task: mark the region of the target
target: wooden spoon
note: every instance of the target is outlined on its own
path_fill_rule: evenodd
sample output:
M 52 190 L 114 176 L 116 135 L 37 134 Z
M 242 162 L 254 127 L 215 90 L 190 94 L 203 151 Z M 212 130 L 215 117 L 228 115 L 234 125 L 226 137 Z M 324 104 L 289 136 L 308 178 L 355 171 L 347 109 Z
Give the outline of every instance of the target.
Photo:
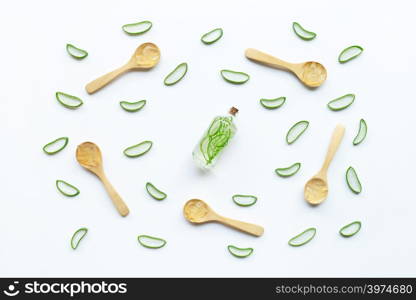
M 133 55 L 129 61 L 123 66 L 107 74 L 102 76 L 86 85 L 86 91 L 90 94 L 94 93 L 100 89 L 108 84 L 119 76 L 128 71 L 135 70 L 147 70 L 152 68 L 159 62 L 160 58 L 160 50 L 155 44 L 151 43 L 144 43 L 138 47 Z
M 108 180 L 103 170 L 102 156 L 99 147 L 95 144 L 91 142 L 84 142 L 77 147 L 76 154 L 76 158 L 80 165 L 93 173 L 101 180 L 113 203 L 121 216 L 128 216 L 129 210 L 127 206 Z
M 309 203 L 313 205 L 317 205 L 324 201 L 327 197 L 328 193 L 328 189 L 327 172 L 330 164 L 341 142 L 344 135 L 345 129 L 343 125 L 337 125 L 332 135 L 331 141 L 329 146 L 325 160 L 321 169 L 318 173 L 314 176 L 305 184 L 304 193 L 305 200 Z
M 279 69 L 288 70 L 294 73 L 302 83 L 309 87 L 317 87 L 323 84 L 326 79 L 327 75 L 327 71 L 323 65 L 317 62 L 310 61 L 302 63 L 290 63 L 277 58 L 270 55 L 257 50 L 249 48 L 245 52 L 246 57 L 251 60 L 271 67 Z
M 256 236 L 261 236 L 264 231 L 263 227 L 256 225 L 235 220 L 223 217 L 219 215 L 208 206 L 204 201 L 197 199 L 192 199 L 187 201 L 184 207 L 183 212 L 185 217 L 189 222 L 199 224 L 209 222 L 217 222 L 221 223 L 225 225 L 250 234 Z

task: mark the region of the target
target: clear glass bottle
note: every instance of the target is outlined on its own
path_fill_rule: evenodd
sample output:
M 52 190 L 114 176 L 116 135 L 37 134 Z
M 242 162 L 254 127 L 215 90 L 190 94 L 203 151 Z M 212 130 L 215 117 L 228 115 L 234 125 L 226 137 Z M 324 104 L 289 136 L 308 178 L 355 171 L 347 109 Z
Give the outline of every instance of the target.
M 235 134 L 237 129 L 233 121 L 238 109 L 234 107 L 229 110 L 229 114 L 225 116 L 218 116 L 214 118 L 209 127 L 193 150 L 193 159 L 197 166 L 203 169 L 209 169 L 215 165 L 219 157 L 223 151 Z

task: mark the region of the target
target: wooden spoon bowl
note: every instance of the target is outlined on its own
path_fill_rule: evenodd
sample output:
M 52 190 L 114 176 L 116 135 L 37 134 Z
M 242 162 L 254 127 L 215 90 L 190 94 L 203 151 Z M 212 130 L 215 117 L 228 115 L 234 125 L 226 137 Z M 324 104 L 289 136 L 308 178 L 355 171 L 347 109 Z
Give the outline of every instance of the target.
M 308 181 L 305 185 L 304 192 L 305 200 L 312 205 L 316 205 L 320 204 L 323 200 L 327 198 L 328 192 L 328 183 L 326 178 L 321 178 L 322 174 L 317 174 Z
M 102 170 L 102 155 L 100 150 L 98 146 L 95 144 L 91 142 L 84 142 L 77 147 L 76 152 L 76 158 L 80 165 L 81 165 L 85 168 L 96 174 L 98 172 L 99 174 Z
M 321 64 L 317 62 L 310 61 L 302 64 L 301 65 L 300 70 L 296 72 L 297 77 L 306 85 L 310 87 L 317 87 L 319 86 L 326 80 L 327 76 L 327 72 L 324 66 Z
M 155 44 L 151 43 L 144 43 L 138 47 L 133 55 L 130 60 L 128 64 L 132 70 L 133 69 L 144 70 L 153 68 L 160 60 L 160 50 Z
M 183 212 L 186 219 L 192 223 L 196 223 L 198 224 L 208 222 L 213 220 L 214 219 L 212 215 L 213 212 L 211 208 L 204 201 L 197 199 L 192 199 L 187 202 L 184 207 Z

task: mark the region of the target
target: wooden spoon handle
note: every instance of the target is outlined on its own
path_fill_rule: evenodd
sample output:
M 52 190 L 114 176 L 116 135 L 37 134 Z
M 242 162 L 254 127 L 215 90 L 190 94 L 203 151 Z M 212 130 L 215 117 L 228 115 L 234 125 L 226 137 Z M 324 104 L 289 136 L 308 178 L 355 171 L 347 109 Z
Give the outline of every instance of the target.
M 345 130 L 345 126 L 338 124 L 340 125 L 337 125 L 333 132 L 331 139 L 330 145 L 329 145 L 326 157 L 322 167 L 321 172 L 322 173 L 326 174 L 326 173 L 331 162 L 343 138 Z
M 100 174 L 100 178 L 103 183 L 106 190 L 112 200 L 113 203 L 120 214 L 123 217 L 128 215 L 129 214 L 129 210 L 127 206 L 120 196 L 108 180 L 104 174 Z
M 225 225 L 250 234 L 256 236 L 260 236 L 264 233 L 264 228 L 258 225 L 248 223 L 240 221 L 227 218 L 221 216 L 219 217 L 218 217 L 217 221 Z
M 267 54 L 255 49 L 249 48 L 245 50 L 245 56 L 249 59 L 262 64 L 275 68 L 287 70 L 292 70 L 293 66 L 292 64 Z
M 123 66 L 98 78 L 94 80 L 86 85 L 86 90 L 89 94 L 93 94 L 94 93 L 108 84 L 122 74 L 129 70 L 128 64 Z

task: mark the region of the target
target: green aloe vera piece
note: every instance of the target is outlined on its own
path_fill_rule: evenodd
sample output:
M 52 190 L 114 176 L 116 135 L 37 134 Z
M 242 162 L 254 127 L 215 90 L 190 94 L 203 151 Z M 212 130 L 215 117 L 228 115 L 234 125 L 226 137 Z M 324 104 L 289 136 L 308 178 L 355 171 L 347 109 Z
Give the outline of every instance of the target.
M 316 233 L 316 228 L 312 227 L 307 229 L 301 233 L 290 239 L 288 243 L 290 246 L 297 247 L 304 245 L 308 243 L 315 237 Z
M 277 97 L 279 98 L 269 99 L 263 99 L 265 98 L 260 99 L 260 103 L 264 108 L 269 109 L 276 109 L 281 107 L 286 101 L 286 97 Z
M 353 145 L 359 145 L 366 137 L 368 128 L 365 120 L 363 119 L 361 119 L 359 123 L 359 129 L 357 134 L 353 141 Z
M 220 39 L 223 35 L 223 29 L 221 28 L 216 28 L 206 33 L 201 37 L 201 41 L 205 44 L 209 45 L 214 43 Z
M 358 233 L 360 230 L 362 225 L 360 221 L 355 221 L 353 222 L 348 224 L 342 227 L 339 231 L 340 235 L 344 237 L 351 237 Z
M 351 191 L 357 194 L 361 193 L 362 189 L 362 186 L 357 174 L 354 168 L 350 166 L 347 170 L 346 173 L 346 178 L 347 184 Z
M 233 245 L 228 245 L 227 248 L 229 252 L 229 253 L 238 258 L 246 258 L 250 256 L 253 253 L 254 249 L 252 248 L 240 248 Z
M 152 183 L 148 182 L 146 184 L 146 189 L 149 195 L 155 199 L 158 200 L 164 200 L 167 196 L 167 194 L 163 192 L 154 186 Z
M 120 105 L 125 111 L 132 112 L 136 112 L 142 109 L 146 104 L 146 100 L 139 100 L 141 101 L 134 102 L 120 101 Z
M 301 166 L 301 163 L 297 162 L 288 167 L 280 168 L 278 168 L 275 170 L 276 174 L 280 176 L 281 177 L 290 177 L 296 174 L 299 170 Z
M 291 127 L 287 133 L 286 137 L 286 141 L 289 145 L 292 144 L 305 132 L 309 125 L 309 121 L 308 121 L 303 120 L 296 123 Z
M 122 26 L 122 30 L 126 33 L 130 35 L 140 35 L 148 31 L 152 28 L 152 22 L 146 20 L 146 21 L 137 22 L 137 23 L 126 24 Z
M 183 78 L 186 74 L 188 69 L 188 65 L 185 61 L 184 63 L 179 64 L 176 68 L 165 77 L 164 82 L 165 85 L 170 86 L 175 84 L 182 80 Z
M 75 231 L 72 237 L 70 242 L 72 250 L 73 249 L 77 249 L 79 245 L 82 240 L 86 235 L 88 232 L 88 228 L 84 227 L 82 227 Z
M 355 45 L 343 49 L 339 55 L 338 60 L 341 63 L 345 63 L 359 56 L 364 50 L 361 46 Z
M 164 239 L 147 235 L 139 235 L 138 238 L 138 242 L 144 247 L 152 249 L 158 249 L 163 247 L 168 243 Z
M 305 29 L 297 22 L 293 22 L 292 27 L 296 35 L 302 39 L 307 41 L 312 40 L 317 36 L 315 32 L 309 31 Z
M 247 82 L 250 78 L 250 77 L 247 73 L 230 70 L 224 69 L 220 72 L 224 80 L 225 80 L 230 83 L 237 84 L 243 84 Z
M 51 142 L 50 142 L 43 147 L 43 150 L 46 154 L 51 155 L 55 154 L 61 151 L 67 146 L 69 139 L 68 137 L 59 137 L 61 138 L 56 139 Z
M 147 153 L 152 148 L 153 144 L 153 142 L 151 141 L 144 141 L 140 143 L 129 147 L 124 150 L 123 153 L 128 157 L 133 158 L 141 156 Z

